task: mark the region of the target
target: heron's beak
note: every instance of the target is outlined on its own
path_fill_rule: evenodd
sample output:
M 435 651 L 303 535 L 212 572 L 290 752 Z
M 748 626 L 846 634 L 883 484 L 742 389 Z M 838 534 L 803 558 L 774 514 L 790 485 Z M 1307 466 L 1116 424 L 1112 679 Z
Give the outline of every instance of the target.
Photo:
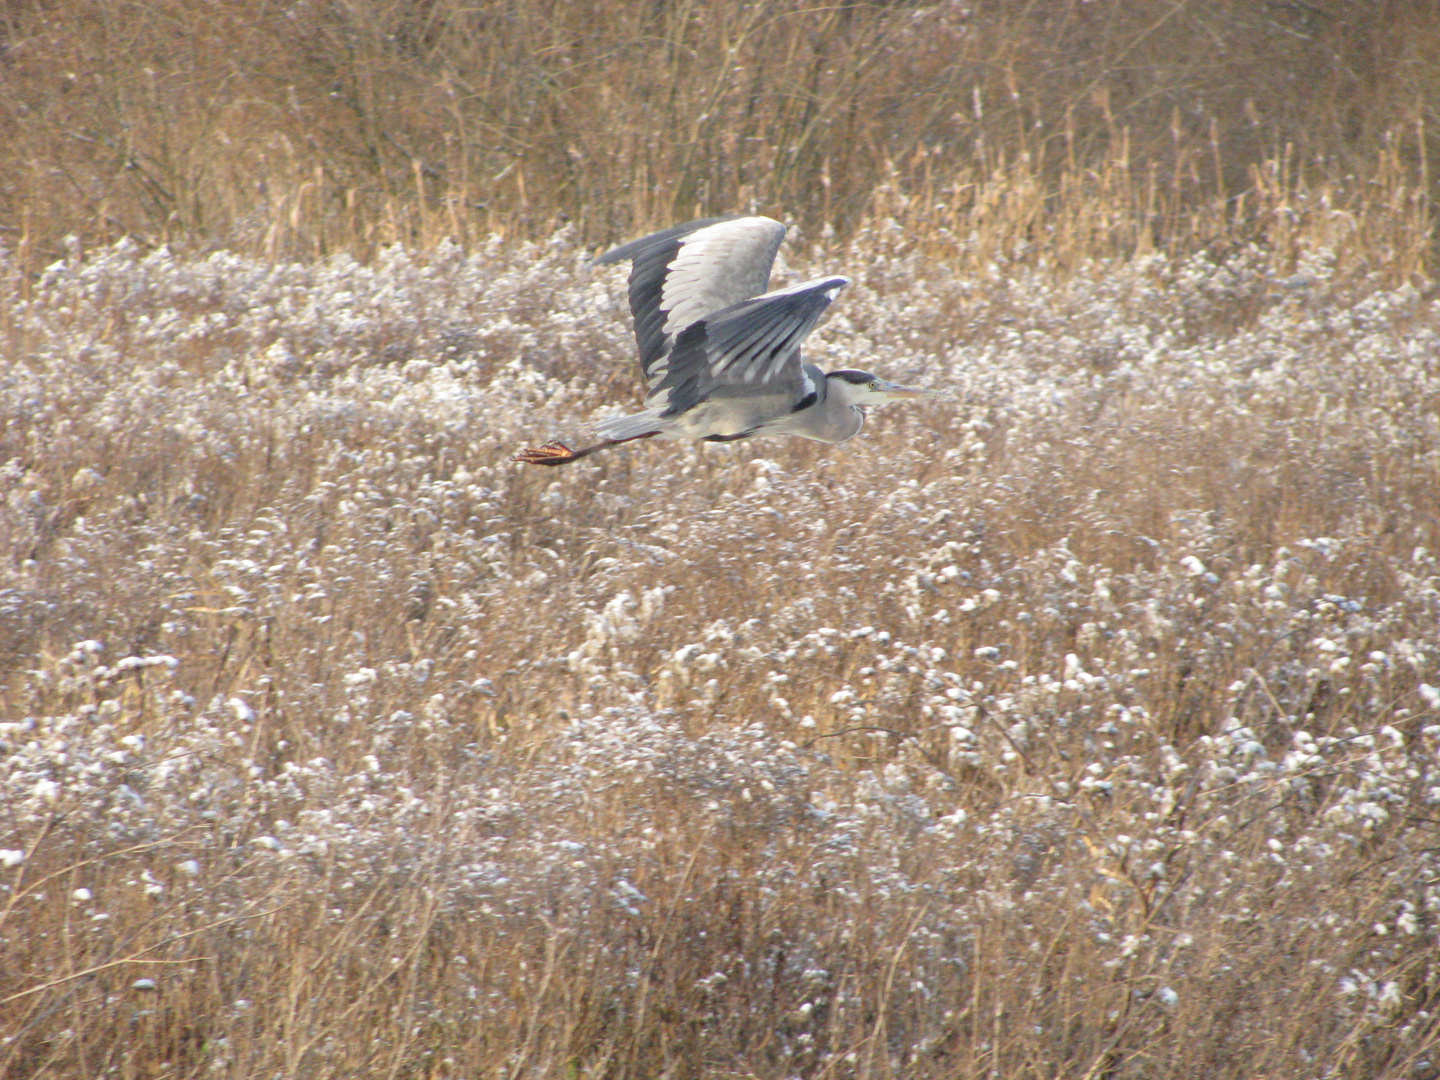
M 931 398 L 941 396 L 941 391 L 905 386 L 891 383 L 887 383 L 884 389 L 885 395 L 889 398 L 893 398 L 899 400 L 917 398 Z

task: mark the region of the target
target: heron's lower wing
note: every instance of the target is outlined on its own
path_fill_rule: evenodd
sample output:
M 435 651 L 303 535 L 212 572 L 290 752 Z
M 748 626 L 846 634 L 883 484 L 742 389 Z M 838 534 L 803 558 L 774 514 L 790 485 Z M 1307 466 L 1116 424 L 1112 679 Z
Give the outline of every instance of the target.
M 737 303 L 685 328 L 676 338 L 663 376 L 653 384 L 645 404 L 665 408 L 670 415 L 681 413 L 716 395 L 733 401 L 751 394 L 757 397 L 786 392 L 797 401 L 816 388 L 807 388 L 798 348 L 840 289 L 849 283 L 849 279 L 837 276 L 815 280 Z
M 697 321 L 766 291 L 777 252 L 786 230 L 783 224 L 764 217 L 709 218 L 676 226 L 620 246 L 595 260 L 602 264 L 630 260 L 629 297 L 642 370 L 652 389 L 666 375 L 668 355 L 676 335 Z

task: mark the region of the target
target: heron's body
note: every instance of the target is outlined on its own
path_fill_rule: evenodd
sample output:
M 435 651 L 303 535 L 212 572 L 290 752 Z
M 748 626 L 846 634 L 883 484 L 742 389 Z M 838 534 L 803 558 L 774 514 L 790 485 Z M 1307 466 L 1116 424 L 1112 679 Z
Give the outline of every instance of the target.
M 597 259 L 600 264 L 630 260 L 629 293 L 640 363 L 648 388 L 643 412 L 602 422 L 596 430 L 603 442 L 577 452 L 558 442 L 517 454 L 516 461 L 558 466 L 611 445 L 646 438 L 730 441 L 758 435 L 792 435 L 827 443 L 840 443 L 856 435 L 864 425 L 864 406 L 932 393 L 895 385 L 864 372 L 845 370 L 827 373 L 801 359 L 801 343 L 848 279 L 834 275 L 766 293 L 773 264 L 786 230 L 781 224 L 763 216 L 704 220 L 674 227 L 626 244 Z

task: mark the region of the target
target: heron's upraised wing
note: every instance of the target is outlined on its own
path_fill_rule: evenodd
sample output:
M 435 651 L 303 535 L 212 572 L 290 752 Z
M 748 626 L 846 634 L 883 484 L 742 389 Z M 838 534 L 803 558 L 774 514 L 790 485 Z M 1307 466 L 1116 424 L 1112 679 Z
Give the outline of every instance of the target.
M 646 397 L 647 407 L 665 407 L 668 414 L 679 414 L 718 393 L 729 398 L 789 393 L 797 402 L 817 387 L 807 386 L 798 347 L 849 278 L 834 276 L 815 280 L 737 303 L 689 325 L 676 336 L 666 371 Z
M 709 218 L 669 228 L 613 249 L 596 260 L 599 265 L 630 260 L 629 295 L 642 371 L 651 390 L 667 375 L 669 354 L 677 334 L 707 316 L 766 291 L 773 264 L 787 228 L 782 224 L 766 217 Z

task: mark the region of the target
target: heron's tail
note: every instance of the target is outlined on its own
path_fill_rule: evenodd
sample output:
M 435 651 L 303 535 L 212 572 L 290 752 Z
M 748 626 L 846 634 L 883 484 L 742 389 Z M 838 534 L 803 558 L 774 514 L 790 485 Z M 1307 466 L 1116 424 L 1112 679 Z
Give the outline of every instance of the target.
M 596 431 L 600 438 L 613 442 L 621 442 L 657 434 L 663 430 L 664 426 L 660 419 L 661 409 L 650 409 L 640 413 L 606 420 L 597 426 Z

